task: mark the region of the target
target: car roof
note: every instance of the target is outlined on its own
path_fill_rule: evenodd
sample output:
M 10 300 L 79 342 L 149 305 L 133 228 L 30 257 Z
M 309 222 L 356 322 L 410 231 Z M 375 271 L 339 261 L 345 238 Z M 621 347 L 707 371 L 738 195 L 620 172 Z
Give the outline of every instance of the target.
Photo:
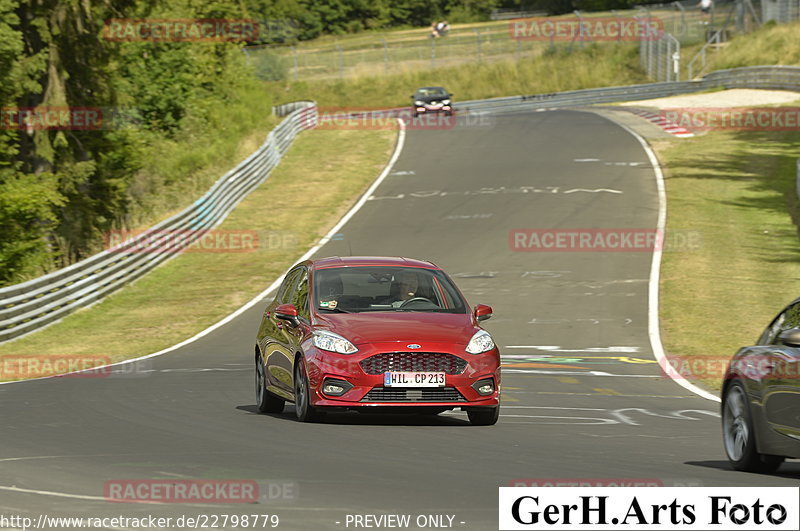
M 429 86 L 427 87 L 421 87 L 417 89 L 417 91 L 426 90 L 439 90 L 447 92 L 445 91 L 447 90 L 443 87 L 439 86 Z
M 336 256 L 313 260 L 309 261 L 309 265 L 313 270 L 338 267 L 382 266 L 409 267 L 432 269 L 440 270 L 440 268 L 431 262 L 402 257 L 364 256 L 358 256 L 340 257 Z

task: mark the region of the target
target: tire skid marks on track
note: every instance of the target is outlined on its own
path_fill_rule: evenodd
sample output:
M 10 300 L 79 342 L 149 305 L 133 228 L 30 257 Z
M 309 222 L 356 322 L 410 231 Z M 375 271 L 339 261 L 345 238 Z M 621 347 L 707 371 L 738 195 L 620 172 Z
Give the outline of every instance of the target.
M 627 326 L 633 323 L 633 318 L 578 318 L 574 319 L 560 318 L 551 319 L 533 318 L 525 324 L 542 325 L 562 325 L 572 323 L 571 322 L 595 325 L 603 324 L 620 323 L 624 326 Z
M 616 425 L 642 426 L 644 421 L 649 418 L 666 419 L 678 421 L 700 421 L 707 420 L 703 417 L 718 418 L 720 414 L 712 410 L 695 409 L 685 409 L 658 411 L 654 411 L 644 408 L 620 408 L 616 409 L 549 406 L 501 405 L 501 418 L 533 419 L 545 424 Z M 535 415 L 516 413 L 504 413 L 503 411 L 524 409 L 550 411 L 557 414 Z M 460 414 L 463 412 L 446 412 L 445 414 Z
M 530 186 L 509 187 L 501 186 L 499 187 L 485 187 L 475 190 L 450 191 L 438 190 L 422 190 L 406 193 L 401 193 L 394 195 L 379 196 L 371 195 L 367 198 L 368 201 L 389 200 L 417 199 L 426 198 L 437 198 L 449 196 L 467 196 L 500 195 L 515 194 L 519 195 L 542 194 L 571 194 L 580 192 L 591 193 L 625 194 L 622 190 L 607 188 L 564 188 L 560 186 L 546 186 L 542 187 Z
M 658 379 L 664 377 L 657 374 L 616 374 L 603 371 L 585 370 L 556 370 L 536 369 L 520 368 L 516 369 L 511 366 L 507 366 L 502 369 L 504 373 L 531 374 L 565 376 L 569 375 L 578 376 L 612 377 L 623 378 L 641 378 Z
M 598 163 L 602 162 L 604 166 L 633 167 L 650 167 L 648 162 L 631 162 L 609 161 L 604 161 L 600 159 L 594 158 L 586 158 L 582 159 L 573 159 L 573 162 L 585 163 L 587 162 Z
M 505 345 L 504 348 L 509 349 L 524 349 L 537 350 L 551 352 L 558 352 L 573 353 L 577 352 L 594 353 L 608 353 L 613 352 L 634 353 L 640 351 L 639 347 L 633 346 L 619 346 L 597 347 L 575 348 L 564 348 L 560 346 L 542 345 Z

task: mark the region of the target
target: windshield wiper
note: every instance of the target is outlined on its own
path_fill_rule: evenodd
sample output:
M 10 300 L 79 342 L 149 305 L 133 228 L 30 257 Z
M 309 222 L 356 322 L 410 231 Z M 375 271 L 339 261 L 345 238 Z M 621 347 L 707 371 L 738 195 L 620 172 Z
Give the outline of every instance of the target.
M 353 313 L 353 312 L 337 307 L 336 308 L 322 307 L 318 307 L 318 310 L 322 310 L 334 312 L 345 313 Z

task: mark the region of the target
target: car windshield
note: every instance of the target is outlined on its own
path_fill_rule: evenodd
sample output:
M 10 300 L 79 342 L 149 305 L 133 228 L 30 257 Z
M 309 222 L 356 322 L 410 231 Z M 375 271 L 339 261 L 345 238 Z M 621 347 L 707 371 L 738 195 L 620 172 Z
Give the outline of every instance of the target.
M 380 266 L 372 266 L 321 269 L 314 273 L 314 299 L 316 308 L 321 311 L 346 313 L 351 312 L 403 311 L 457 313 L 467 313 L 467 305 L 447 276 L 440 270 L 417 268 Z
M 445 89 L 441 87 L 428 87 L 426 88 L 422 88 L 417 90 L 415 97 L 421 98 L 430 97 L 443 97 L 448 95 Z

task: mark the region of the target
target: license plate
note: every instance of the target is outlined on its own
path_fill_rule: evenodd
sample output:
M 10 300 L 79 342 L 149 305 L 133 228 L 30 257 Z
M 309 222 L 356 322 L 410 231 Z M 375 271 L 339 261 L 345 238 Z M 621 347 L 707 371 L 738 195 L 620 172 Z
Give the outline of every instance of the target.
M 384 372 L 384 387 L 444 387 L 446 378 L 444 372 Z

